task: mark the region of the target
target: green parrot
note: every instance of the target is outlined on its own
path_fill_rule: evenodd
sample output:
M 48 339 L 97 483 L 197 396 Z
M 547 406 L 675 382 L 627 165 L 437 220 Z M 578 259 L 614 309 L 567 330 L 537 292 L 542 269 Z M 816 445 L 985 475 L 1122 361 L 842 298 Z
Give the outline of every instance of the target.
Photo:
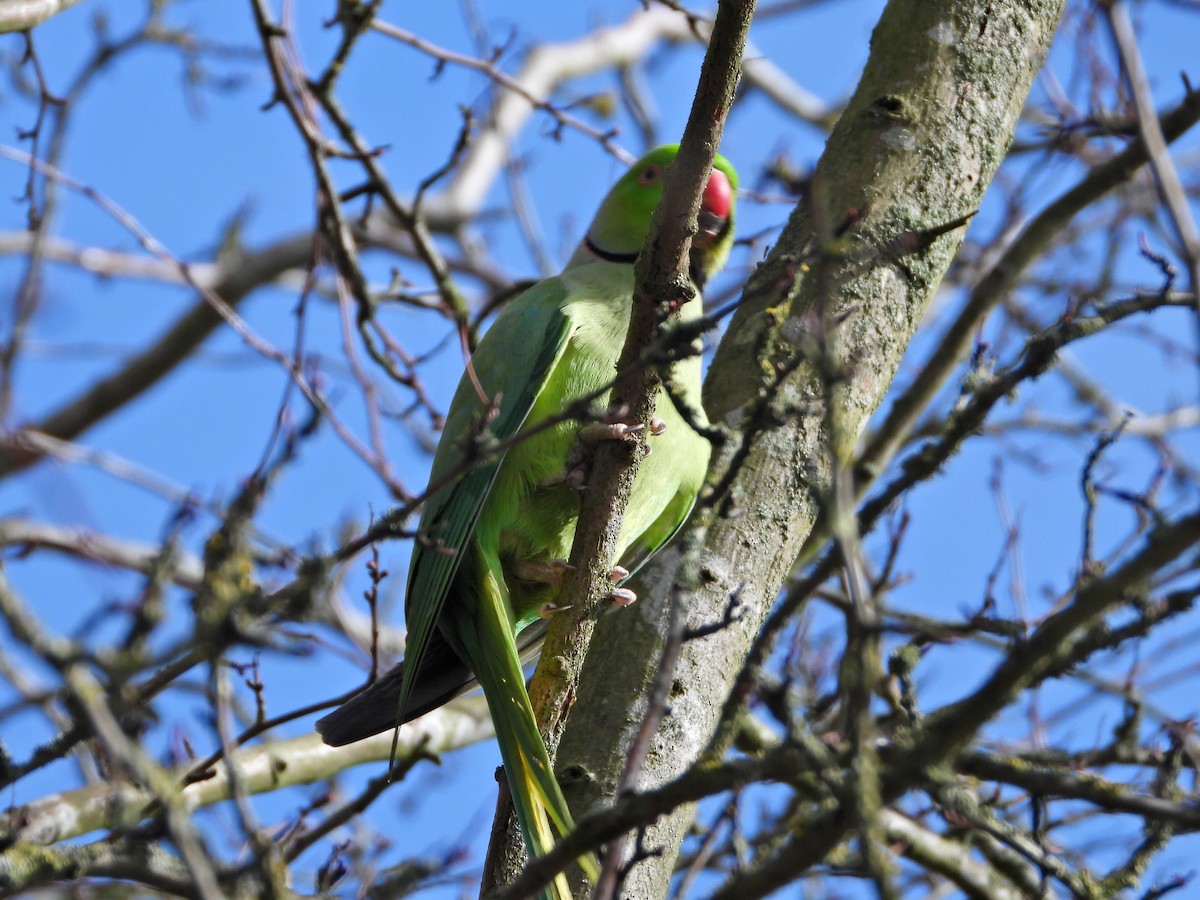
M 478 682 L 486 697 L 524 840 L 531 855 L 544 855 L 574 824 L 553 771 L 526 691 L 522 664 L 539 650 L 573 543 L 584 476 L 579 441 L 620 435 L 628 430 L 569 418 L 541 430 L 437 489 L 425 504 L 412 553 L 406 603 L 408 635 L 405 661 L 316 725 L 328 745 L 342 745 L 385 731 L 434 709 Z M 673 144 L 650 151 L 614 184 L 563 272 L 528 289 L 506 307 L 481 340 L 453 398 L 432 467 L 431 484 L 438 485 L 495 441 L 562 413 L 569 403 L 610 386 L 631 315 L 635 264 L 663 191 L 663 177 L 679 149 Z M 705 477 L 710 449 L 662 391 L 657 399 L 649 455 L 642 460 L 623 520 L 615 560 L 633 570 L 668 541 L 687 518 Z M 706 185 L 691 253 L 691 276 L 698 289 L 724 265 L 733 243 L 736 172 L 720 155 Z M 700 411 L 701 363 L 694 354 L 672 364 L 670 383 L 692 410 Z M 614 603 L 632 603 L 633 594 L 615 585 L 629 575 L 627 568 L 614 564 Z M 687 321 L 703 314 L 699 292 L 678 314 Z M 541 898 L 570 898 L 562 876 Z M 596 860 L 591 855 L 578 861 L 594 881 Z M 607 408 L 607 390 L 594 401 L 597 411 Z

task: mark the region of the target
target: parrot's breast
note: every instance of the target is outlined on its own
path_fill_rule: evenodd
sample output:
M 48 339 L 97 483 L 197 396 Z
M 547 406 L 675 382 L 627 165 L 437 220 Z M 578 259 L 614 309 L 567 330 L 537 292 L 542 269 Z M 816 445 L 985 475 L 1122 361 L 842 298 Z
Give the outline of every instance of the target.
M 579 478 L 586 477 L 586 457 L 578 432 L 594 416 L 561 420 L 510 449 L 498 474 L 479 533 L 493 531 L 517 623 L 529 621 L 558 591 L 551 574 L 555 562 L 569 557 L 580 508 Z M 593 413 L 607 409 L 611 384 L 629 325 L 634 284 L 632 265 L 601 262 L 575 267 L 562 275 L 570 287 L 563 309 L 572 324 L 566 348 L 530 411 L 525 427 L 561 416 L 576 400 L 601 392 L 589 405 Z M 649 437 L 651 454 L 643 459 L 624 515 L 616 559 L 624 559 L 631 548 L 653 550 L 670 536 L 690 508 L 706 474 L 710 446 L 684 421 L 665 392 L 659 392 L 655 414 L 668 425 L 664 434 Z M 690 405 L 699 410 L 700 361 L 697 356 L 674 365 L 672 383 Z M 699 314 L 698 300 L 685 309 L 689 316 Z

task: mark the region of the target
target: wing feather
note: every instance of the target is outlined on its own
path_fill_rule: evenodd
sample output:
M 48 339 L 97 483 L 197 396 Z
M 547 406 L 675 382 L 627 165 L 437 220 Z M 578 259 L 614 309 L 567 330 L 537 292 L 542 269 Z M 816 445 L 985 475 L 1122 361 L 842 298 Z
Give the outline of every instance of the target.
M 406 609 L 408 634 L 404 664 L 409 672 L 420 672 L 423 657 L 461 561 L 466 546 L 484 508 L 505 454 L 486 452 L 487 438 L 505 440 L 518 432 L 566 346 L 572 325 L 563 308 L 569 292 L 559 278 L 550 278 L 520 295 L 499 317 L 481 341 L 471 360 L 479 387 L 467 372 L 459 383 L 433 465 L 430 483 L 437 483 L 476 455 L 485 459 L 468 472 L 437 490 L 428 500 L 422 516 L 410 570 Z M 406 679 L 398 700 L 399 721 L 406 718 L 415 679 Z M 481 387 L 488 400 L 479 395 Z

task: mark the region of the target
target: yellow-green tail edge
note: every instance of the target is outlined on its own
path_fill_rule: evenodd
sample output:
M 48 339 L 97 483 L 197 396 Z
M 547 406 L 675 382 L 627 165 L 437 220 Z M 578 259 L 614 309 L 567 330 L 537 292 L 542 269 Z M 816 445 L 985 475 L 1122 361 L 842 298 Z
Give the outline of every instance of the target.
M 555 845 L 556 835 L 565 836 L 574 829 L 573 818 L 556 778 L 532 710 L 503 592 L 498 589 L 495 571 L 483 576 L 476 609 L 454 619 L 453 632 L 462 644 L 460 651 L 471 665 L 487 699 L 516 814 L 530 857 L 546 854 Z M 539 896 L 539 900 L 572 900 L 566 877 L 560 874 Z M 599 863 L 595 855 L 589 852 L 576 861 L 591 882 L 599 881 Z

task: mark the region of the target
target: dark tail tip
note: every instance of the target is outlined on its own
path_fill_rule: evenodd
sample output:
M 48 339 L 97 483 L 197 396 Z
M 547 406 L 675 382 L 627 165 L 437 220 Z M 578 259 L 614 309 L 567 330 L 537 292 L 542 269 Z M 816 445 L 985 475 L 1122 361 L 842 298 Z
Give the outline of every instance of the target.
M 377 681 L 316 722 L 316 729 L 326 744 L 332 746 L 343 746 L 391 729 L 397 725 L 398 704 L 403 678 L 403 666 L 397 666 Z
M 318 720 L 315 726 L 317 731 L 321 736 L 325 744 L 332 746 L 343 746 L 359 739 L 349 727 L 344 714 L 346 707 L 341 707 L 332 713 Z

